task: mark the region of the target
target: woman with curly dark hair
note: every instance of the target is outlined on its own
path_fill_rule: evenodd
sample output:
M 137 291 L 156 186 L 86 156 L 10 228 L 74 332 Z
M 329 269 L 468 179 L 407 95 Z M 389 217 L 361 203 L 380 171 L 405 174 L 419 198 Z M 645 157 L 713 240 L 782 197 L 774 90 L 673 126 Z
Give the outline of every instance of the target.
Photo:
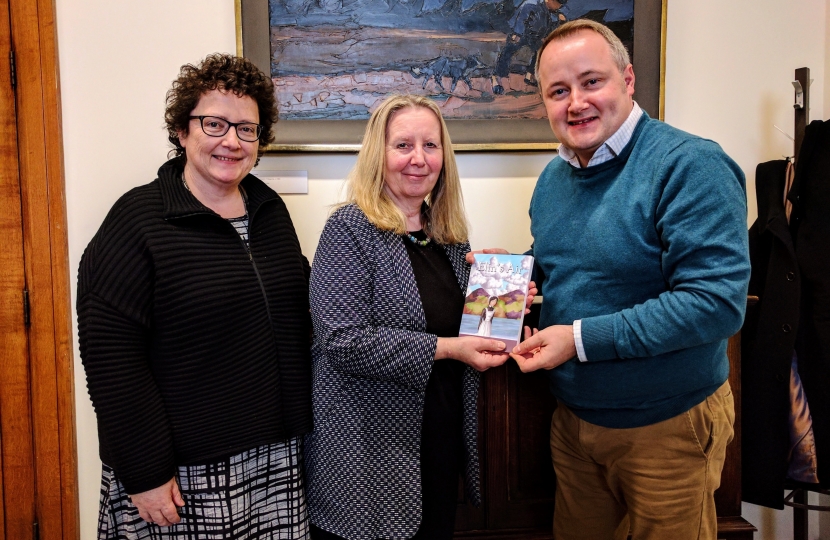
M 167 96 L 166 125 L 175 156 L 160 167 L 156 181 L 133 189 L 116 202 L 84 253 L 80 266 L 77 304 L 80 350 L 97 419 L 103 469 L 98 539 L 306 539 L 309 530 L 301 468 L 301 436 L 311 429 L 308 268 L 285 204 L 275 192 L 249 173 L 270 140 L 277 113 L 272 81 L 248 60 L 216 53 L 197 65 L 184 65 Z

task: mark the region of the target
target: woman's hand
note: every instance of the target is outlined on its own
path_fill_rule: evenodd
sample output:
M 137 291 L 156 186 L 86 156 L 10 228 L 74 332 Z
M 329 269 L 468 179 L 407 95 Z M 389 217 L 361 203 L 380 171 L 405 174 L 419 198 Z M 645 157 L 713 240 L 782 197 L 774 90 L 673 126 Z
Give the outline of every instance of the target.
M 178 523 L 181 521 L 177 508 L 185 505 L 175 478 L 156 488 L 129 496 L 138 510 L 141 518 L 148 523 L 154 523 L 163 527 Z
M 448 359 L 454 359 L 462 362 L 481 372 L 485 371 L 490 368 L 502 365 L 509 357 L 508 351 L 504 351 L 505 345 L 501 340 L 472 336 L 462 336 L 464 337 L 446 338 L 439 337 L 435 360 Z

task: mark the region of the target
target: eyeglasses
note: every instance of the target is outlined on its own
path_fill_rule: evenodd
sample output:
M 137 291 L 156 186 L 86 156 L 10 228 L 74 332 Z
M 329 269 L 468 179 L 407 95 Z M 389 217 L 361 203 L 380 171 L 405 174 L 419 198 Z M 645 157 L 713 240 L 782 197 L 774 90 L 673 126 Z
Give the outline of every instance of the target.
M 199 119 L 202 130 L 205 134 L 212 137 L 222 137 L 228 133 L 230 127 L 234 127 L 238 138 L 243 141 L 254 142 L 260 138 L 263 130 L 263 126 L 258 124 L 245 122 L 239 123 L 230 122 L 222 118 L 213 116 L 189 116 L 190 120 Z

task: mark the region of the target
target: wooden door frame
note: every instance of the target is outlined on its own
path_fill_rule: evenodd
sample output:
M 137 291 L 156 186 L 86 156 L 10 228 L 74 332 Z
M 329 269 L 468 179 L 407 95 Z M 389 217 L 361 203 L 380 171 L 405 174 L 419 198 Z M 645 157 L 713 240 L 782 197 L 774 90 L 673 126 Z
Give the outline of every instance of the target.
M 26 284 L 23 252 L 22 211 L 18 163 L 16 107 L 11 75 L 11 57 L 7 54 L 0 56 L 0 110 L 4 111 L 0 119 L 0 154 L 3 158 L 0 174 L 0 279 L 0 538 L 25 538 L 31 534 L 35 513 L 34 472 L 31 417 L 29 413 L 31 399 L 29 370 L 28 337 L 22 309 Z M 0 0 L 0 51 L 11 51 L 11 34 L 9 0 Z
M 36 518 L 41 539 L 76 540 L 80 538 L 74 398 L 73 355 L 62 132 L 56 24 L 54 0 L 8 0 L 11 24 L 11 44 L 14 55 L 16 76 L 15 99 L 17 118 L 17 156 L 3 156 L 3 159 L 16 159 L 19 165 L 25 279 L 30 301 L 28 336 L 32 452 Z

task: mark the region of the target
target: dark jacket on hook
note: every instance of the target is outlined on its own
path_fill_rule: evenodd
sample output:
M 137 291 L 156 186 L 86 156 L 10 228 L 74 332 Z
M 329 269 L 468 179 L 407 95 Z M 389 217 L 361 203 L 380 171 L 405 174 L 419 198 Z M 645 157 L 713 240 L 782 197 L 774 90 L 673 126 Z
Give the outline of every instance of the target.
M 794 204 L 788 226 L 783 203 L 786 161 L 773 161 L 759 165 L 756 172 L 758 218 L 750 230 L 750 255 L 752 266 L 749 294 L 759 296 L 759 304 L 748 309 L 742 333 L 742 497 L 744 501 L 783 510 L 784 486 L 788 468 L 789 438 L 789 378 L 793 349 L 798 356 L 798 371 L 810 409 L 817 456 L 819 487 L 830 488 L 830 122 L 817 121 L 808 125 L 797 162 L 795 180 L 787 198 Z
M 815 121 L 808 125 L 796 165 L 796 176 L 788 198 L 794 203 L 790 225 L 802 281 L 801 309 L 800 322 L 795 346 L 799 359 L 799 370 L 813 418 L 813 427 L 816 443 L 819 481 L 825 489 L 830 488 L 830 121 Z
M 743 501 L 783 510 L 784 482 L 788 467 L 789 437 L 789 384 L 792 354 L 799 320 L 800 276 L 783 202 L 783 195 L 787 162 L 782 159 L 759 164 L 756 170 L 756 190 L 758 218 L 749 230 L 750 256 L 752 270 L 748 294 L 759 297 L 759 303 L 748 307 L 742 333 L 742 484 Z

